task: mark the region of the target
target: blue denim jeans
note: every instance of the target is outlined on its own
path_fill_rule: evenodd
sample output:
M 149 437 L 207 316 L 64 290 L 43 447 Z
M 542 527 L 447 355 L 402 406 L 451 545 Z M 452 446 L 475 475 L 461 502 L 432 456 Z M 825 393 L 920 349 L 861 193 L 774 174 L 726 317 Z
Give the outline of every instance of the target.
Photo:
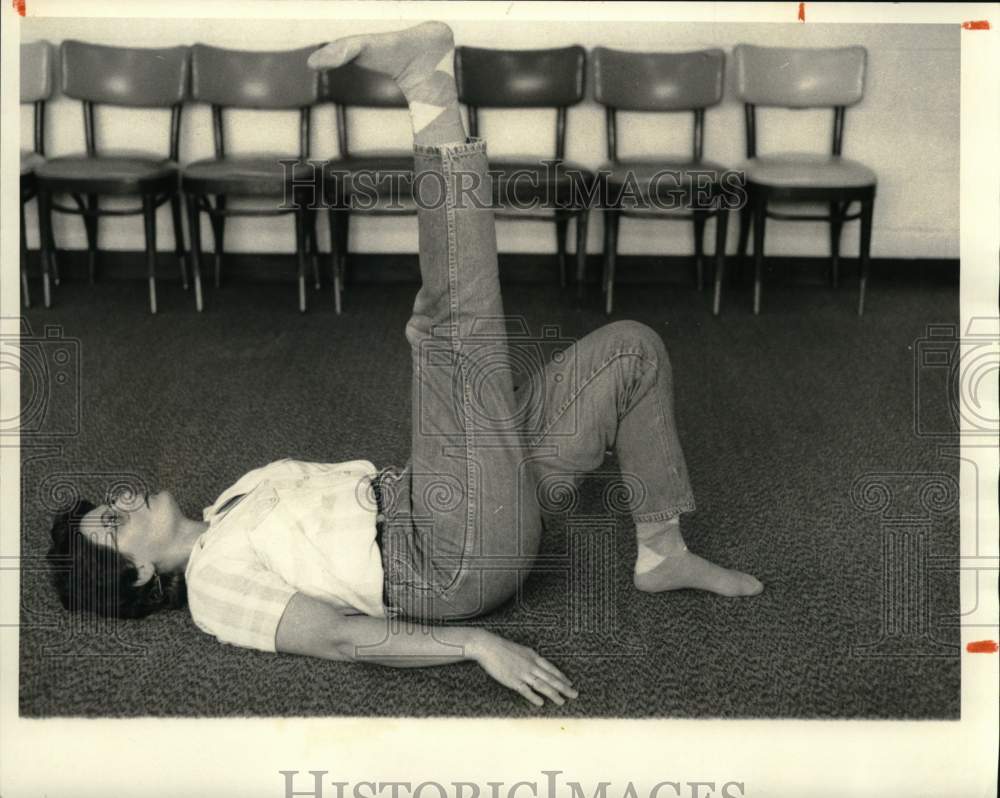
M 421 284 L 405 332 L 412 351 L 412 459 L 401 472 L 384 474 L 380 482 L 385 518 L 382 546 L 389 611 L 427 620 L 453 620 L 485 614 L 513 596 L 530 571 L 539 548 L 543 513 L 560 511 L 582 477 L 600 466 L 608 450 L 616 450 L 623 475 L 616 501 L 638 522 L 669 519 L 695 507 L 674 420 L 671 367 L 661 337 L 647 326 L 627 321 L 606 325 L 577 342 L 557 347 L 553 357 L 537 358 L 548 339 L 526 340 L 521 320 L 504 315 L 498 275 L 492 195 L 484 140 L 415 149 Z M 525 375 L 516 388 L 514 373 Z

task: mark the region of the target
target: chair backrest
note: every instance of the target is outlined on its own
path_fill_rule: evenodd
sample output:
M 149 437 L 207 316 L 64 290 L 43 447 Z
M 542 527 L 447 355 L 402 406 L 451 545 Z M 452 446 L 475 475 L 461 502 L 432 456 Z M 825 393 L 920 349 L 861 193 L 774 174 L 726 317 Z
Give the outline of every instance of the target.
M 583 100 L 586 66 L 586 51 L 580 46 L 533 50 L 503 50 L 462 46 L 456 49 L 455 73 L 460 101 L 471 107 L 494 108 L 569 107 Z
M 694 115 L 692 146 L 692 160 L 701 161 L 703 153 L 705 108 L 717 104 L 722 98 L 725 61 L 725 54 L 720 48 L 680 53 L 630 52 L 599 47 L 593 51 L 595 100 L 606 107 L 607 146 L 609 160 L 618 161 L 617 111 L 662 112 L 691 111 Z
M 316 104 L 318 97 L 319 76 L 317 72 L 309 68 L 307 60 L 319 45 L 284 51 L 242 51 L 197 44 L 191 48 L 192 75 L 191 93 L 192 99 L 221 107 L 276 110 L 302 108 Z
M 565 151 L 567 108 L 579 103 L 584 97 L 586 69 L 586 50 L 576 45 L 561 48 L 526 50 L 503 50 L 462 46 L 456 49 L 455 72 L 459 100 L 467 106 L 470 136 L 479 136 L 479 108 L 556 108 L 555 157 L 561 161 Z
M 52 48 L 47 41 L 38 41 L 20 45 L 20 103 L 33 105 L 34 121 L 33 145 L 35 153 L 44 154 L 45 146 L 45 103 L 51 96 L 53 90 L 52 65 Z
M 29 43 L 22 44 L 20 48 L 20 102 L 25 104 L 45 101 L 51 97 L 53 87 L 51 46 L 45 41 L 37 41 Z
M 68 40 L 61 44 L 62 78 L 62 90 L 68 96 L 90 103 L 110 104 L 133 107 L 170 107 L 180 105 L 186 97 L 189 77 L 188 48 L 183 46 L 164 48 L 121 48 Z
M 855 104 L 863 98 L 867 53 L 865 47 L 857 46 L 837 48 L 802 48 L 764 47 L 740 44 L 734 49 L 737 94 L 747 104 L 793 108 L 843 107 Z
M 318 45 L 283 51 L 243 51 L 197 44 L 191 50 L 192 73 L 191 94 L 193 100 L 209 103 L 212 107 L 214 140 L 216 157 L 223 158 L 226 152 L 223 110 L 229 108 L 278 111 L 298 109 L 300 113 L 299 140 L 299 155 L 304 158 L 309 156 L 311 135 L 311 110 L 319 96 L 319 73 L 308 66 L 308 58 L 317 49 Z
M 624 111 L 664 112 L 690 110 L 711 106 L 720 102 L 723 92 L 725 54 L 720 48 L 681 53 L 629 52 L 597 46 L 592 52 L 595 100 L 602 105 Z
M 354 63 L 349 63 L 339 68 L 327 70 L 321 73 L 320 90 L 320 100 L 333 103 L 336 107 L 338 145 L 341 157 L 347 157 L 350 152 L 348 118 L 347 111 L 349 107 L 395 109 L 406 108 L 408 104 L 405 97 L 395 81 L 387 75 L 361 67 Z
M 814 108 L 834 108 L 831 154 L 839 157 L 842 153 L 846 108 L 859 102 L 863 97 L 867 50 L 860 46 L 836 48 L 774 48 L 738 44 L 734 50 L 737 92 L 745 107 L 746 152 L 749 159 L 757 156 L 757 138 L 756 109 L 758 105 L 793 109 Z

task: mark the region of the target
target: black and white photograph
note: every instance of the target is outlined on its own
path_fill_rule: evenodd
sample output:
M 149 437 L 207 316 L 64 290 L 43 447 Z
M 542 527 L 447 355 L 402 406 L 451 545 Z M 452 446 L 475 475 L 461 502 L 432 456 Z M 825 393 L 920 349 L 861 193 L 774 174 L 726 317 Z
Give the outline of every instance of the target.
M 342 2 L 331 0 L 75 5 L 59 0 L 17 0 L 3 9 L 2 478 L 2 795 L 217 795 L 501 798 L 554 796 L 996 795 L 998 683 L 998 376 L 1000 372 L 1000 57 L 997 4 Z M 12 174 L 19 144 L 18 229 Z

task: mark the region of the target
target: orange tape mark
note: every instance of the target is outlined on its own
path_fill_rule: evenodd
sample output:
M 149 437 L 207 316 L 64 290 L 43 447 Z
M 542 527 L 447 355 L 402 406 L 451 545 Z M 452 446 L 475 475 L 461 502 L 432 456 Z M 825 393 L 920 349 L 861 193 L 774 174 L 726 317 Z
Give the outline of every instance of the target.
M 996 641 L 990 640 L 982 640 L 968 643 L 966 649 L 970 653 L 997 653 L 1000 647 Z
M 974 21 L 967 21 L 962 23 L 962 28 L 966 30 L 990 30 L 991 26 L 988 20 L 978 20 Z
M 26 16 L 26 0 L 12 0 L 12 5 L 15 11 L 22 17 Z
M 798 8 L 798 19 L 801 23 L 806 21 L 805 14 L 805 2 L 800 2 Z

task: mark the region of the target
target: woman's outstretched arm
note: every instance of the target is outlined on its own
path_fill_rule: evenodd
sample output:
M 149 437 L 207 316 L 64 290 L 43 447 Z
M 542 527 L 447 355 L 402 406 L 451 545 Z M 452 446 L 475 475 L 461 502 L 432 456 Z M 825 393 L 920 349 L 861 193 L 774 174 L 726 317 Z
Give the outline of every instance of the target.
M 297 592 L 289 602 L 277 629 L 275 643 L 277 651 L 334 660 L 364 662 L 393 667 L 426 667 L 474 661 L 498 682 L 515 691 L 537 706 L 544 705 L 543 695 L 559 705 L 578 695 L 569 680 L 553 665 L 530 649 L 479 628 L 448 626 L 431 626 L 414 622 L 349 614 L 346 610 Z

